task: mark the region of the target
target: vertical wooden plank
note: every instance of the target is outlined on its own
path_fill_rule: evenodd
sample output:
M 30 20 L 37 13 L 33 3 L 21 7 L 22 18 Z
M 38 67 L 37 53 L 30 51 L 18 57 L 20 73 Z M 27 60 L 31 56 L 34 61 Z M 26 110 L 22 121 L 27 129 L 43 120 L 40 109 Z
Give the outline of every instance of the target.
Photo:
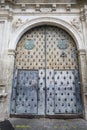
M 75 70 L 75 78 L 76 92 L 76 101 L 77 109 L 77 113 L 80 113 L 78 114 L 82 113 L 82 103 L 81 96 L 81 92 L 80 79 L 78 70 Z
M 46 114 L 49 115 L 54 115 L 54 70 L 50 69 L 47 69 L 46 72 Z
M 43 69 L 39 70 L 39 80 L 38 83 L 39 81 L 38 86 L 38 115 L 45 115 L 45 71 L 46 70 Z

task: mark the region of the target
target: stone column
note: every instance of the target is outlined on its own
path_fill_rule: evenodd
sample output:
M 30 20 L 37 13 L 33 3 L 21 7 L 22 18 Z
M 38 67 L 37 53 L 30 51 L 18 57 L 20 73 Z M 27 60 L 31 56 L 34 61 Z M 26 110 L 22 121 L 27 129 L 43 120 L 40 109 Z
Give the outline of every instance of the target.
M 3 57 L 2 61 L 0 59 L 0 65 L 2 63 L 2 70 L 3 74 L 1 73 L 2 78 L 4 79 L 3 82 L 0 83 L 0 120 L 8 119 L 9 118 L 10 104 L 11 91 L 12 87 L 12 81 L 14 66 L 14 61 L 15 51 L 13 50 L 9 50 L 9 52 L 7 52 L 7 49 L 5 53 L 2 54 L 4 54 Z
M 10 82 L 12 82 L 11 79 L 12 79 L 13 75 L 14 65 L 15 51 L 16 50 L 8 50 L 8 62 L 9 60 L 8 65 L 8 74 L 10 77 L 11 78 L 8 77 L 9 80 L 10 78 L 10 81 L 8 81 L 9 85 L 13 84 Z
M 81 88 L 82 99 L 83 107 L 83 113 L 84 119 L 86 119 L 87 121 L 87 71 L 86 67 L 87 69 L 86 64 L 86 54 L 85 50 L 79 50 L 79 55 L 78 53 L 79 59 L 79 66 L 80 74 Z
M 7 59 L 5 59 L 9 62 L 6 63 L 6 73 L 5 71 L 6 75 L 6 82 L 7 80 L 6 85 L 6 90 L 8 94 L 7 99 L 6 97 L 6 101 L 4 105 L 5 110 L 3 111 L 6 112 L 2 115 L 4 115 L 4 118 L 8 119 L 9 118 L 10 110 L 10 101 L 12 89 L 12 83 L 13 75 L 14 65 L 15 51 L 16 50 L 8 50 L 8 52 Z

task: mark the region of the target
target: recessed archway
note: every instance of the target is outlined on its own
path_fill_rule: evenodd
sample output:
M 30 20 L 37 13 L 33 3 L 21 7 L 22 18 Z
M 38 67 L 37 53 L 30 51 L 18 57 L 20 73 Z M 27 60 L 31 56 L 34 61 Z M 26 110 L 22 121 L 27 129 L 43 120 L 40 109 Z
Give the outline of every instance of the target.
M 14 79 L 13 92 L 14 94 L 14 88 L 18 88 L 16 90 L 16 95 L 17 99 L 12 97 L 12 103 L 11 114 L 24 114 L 24 115 L 28 114 L 33 115 L 31 114 L 38 115 L 55 115 L 68 113 L 69 114 L 78 114 L 82 112 L 80 99 L 81 99 L 80 95 L 78 95 L 79 90 L 79 86 L 80 87 L 78 83 L 80 79 L 79 78 L 79 68 L 76 53 L 77 47 L 79 50 L 79 44 L 76 48 L 76 46 L 73 40 L 70 36 L 64 29 L 55 26 L 49 26 L 47 22 L 45 23 L 46 22 L 42 23 L 47 25 L 43 26 L 39 26 L 35 28 L 29 29 L 29 32 L 26 32 L 19 41 L 20 44 L 17 44 L 17 49 L 16 51 L 17 53 L 15 65 Z M 38 100 L 37 94 L 41 86 L 43 90 L 43 93 L 41 99 L 42 100 L 44 96 L 43 102 Z M 25 103 L 22 104 L 22 97 L 27 95 L 25 100 L 29 103 L 27 107 L 28 108 L 30 109 L 26 110 Z M 32 94 L 32 96 L 29 92 L 28 95 L 27 94 L 28 90 L 25 93 L 25 88 L 29 88 L 29 90 Z M 31 101 L 32 102 L 29 101 L 28 100 L 28 96 L 31 95 Z M 54 96 L 55 94 L 55 100 L 52 96 L 51 98 L 52 94 Z M 17 104 L 16 108 L 15 106 L 15 99 Z M 25 87 L 19 87 L 23 85 L 24 83 Z M 32 50 L 36 47 L 36 50 L 32 51 Z M 23 91 L 20 95 L 19 91 Z M 51 91 L 47 93 L 46 92 L 47 90 Z M 51 49 L 52 50 L 52 54 L 50 54 Z M 63 96 L 64 94 L 64 98 L 61 102 Z M 71 103 L 67 100 L 70 99 Z M 44 95 L 44 89 L 46 94 Z M 41 78 L 38 80 L 39 77 L 43 77 Z M 78 91 L 76 95 L 76 90 Z M 38 103 L 39 105 L 41 107 L 38 107 Z M 41 97 L 41 91 L 39 94 L 40 94 Z M 48 96 L 46 98 L 45 95 L 46 95 Z M 14 108 L 15 108 L 17 109 L 15 111 Z M 39 41 L 40 39 L 40 43 L 39 45 Z M 37 55 L 34 53 L 38 53 Z M 31 92 L 30 90 L 31 88 L 32 90 Z M 61 92 L 61 96 L 59 96 L 60 94 Z M 32 103 L 33 102 L 34 102 L 33 106 Z M 70 94 L 70 97 L 66 97 L 69 96 Z M 56 106 L 52 105 L 55 104 Z M 53 91 L 56 90 L 56 92 Z M 61 108 L 58 107 L 61 106 Z M 22 53 L 23 50 L 23 55 Z M 65 60 L 66 57 L 66 62 Z M 24 81 L 23 83 L 21 82 Z

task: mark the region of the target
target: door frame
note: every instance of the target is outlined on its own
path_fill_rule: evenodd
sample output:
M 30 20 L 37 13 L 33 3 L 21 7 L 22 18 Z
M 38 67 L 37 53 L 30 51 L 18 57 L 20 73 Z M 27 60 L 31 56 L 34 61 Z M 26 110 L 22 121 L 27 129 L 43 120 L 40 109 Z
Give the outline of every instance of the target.
M 11 35 L 13 35 L 10 41 L 8 53 L 11 56 L 10 59 L 13 64 L 13 68 L 14 70 L 15 51 L 16 46 L 21 36 L 28 30 L 33 27 L 40 25 L 47 24 L 48 26 L 48 24 L 59 27 L 59 26 L 67 31 L 75 41 L 76 45 L 77 45 L 78 53 L 79 61 L 78 59 L 79 65 L 80 70 L 79 68 L 81 83 L 81 92 L 82 96 L 83 108 L 83 115 L 84 119 L 87 119 L 86 117 L 87 117 L 86 111 L 85 100 L 86 96 L 85 93 L 86 87 L 86 83 L 87 77 L 85 69 L 86 71 L 86 54 L 84 45 L 83 40 L 82 40 L 80 35 L 79 34 L 71 25 L 64 21 L 60 19 L 56 18 L 54 18 L 50 17 L 50 22 L 49 24 L 49 19 L 48 17 L 44 17 L 42 18 L 35 18 L 35 19 L 30 21 L 30 22 L 25 23 L 24 25 L 20 27 L 20 30 L 19 28 Z M 12 76 L 13 78 L 13 73 Z

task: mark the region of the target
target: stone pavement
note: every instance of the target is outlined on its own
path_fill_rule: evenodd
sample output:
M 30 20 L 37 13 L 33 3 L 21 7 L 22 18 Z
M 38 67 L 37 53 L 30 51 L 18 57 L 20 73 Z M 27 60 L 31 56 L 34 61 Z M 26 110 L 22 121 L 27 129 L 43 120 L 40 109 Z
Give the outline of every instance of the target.
M 58 119 L 49 119 L 45 118 L 35 119 L 26 119 L 20 118 L 22 119 L 18 118 L 10 118 L 9 120 L 12 125 L 14 128 L 14 130 L 87 130 L 87 121 L 86 121 L 82 119 L 68 119 L 64 120 Z

